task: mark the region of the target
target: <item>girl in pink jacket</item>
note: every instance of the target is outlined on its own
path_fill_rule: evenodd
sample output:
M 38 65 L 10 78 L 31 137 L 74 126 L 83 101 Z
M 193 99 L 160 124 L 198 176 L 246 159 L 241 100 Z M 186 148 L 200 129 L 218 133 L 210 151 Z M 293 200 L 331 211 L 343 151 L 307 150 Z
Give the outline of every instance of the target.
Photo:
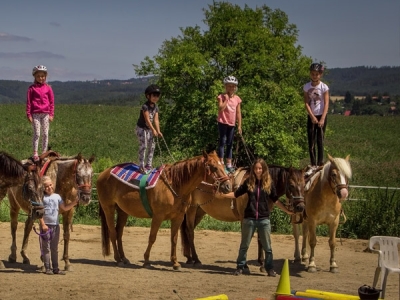
M 49 122 L 53 121 L 54 115 L 54 95 L 51 87 L 46 83 L 47 75 L 47 68 L 41 64 L 33 68 L 32 74 L 34 77 L 34 83 L 29 87 L 27 92 L 26 113 L 27 117 L 33 128 L 33 137 L 32 141 L 33 151 L 33 161 L 39 161 L 38 152 L 38 147 L 40 135 L 42 133 L 42 153 L 47 151 L 48 145 Z

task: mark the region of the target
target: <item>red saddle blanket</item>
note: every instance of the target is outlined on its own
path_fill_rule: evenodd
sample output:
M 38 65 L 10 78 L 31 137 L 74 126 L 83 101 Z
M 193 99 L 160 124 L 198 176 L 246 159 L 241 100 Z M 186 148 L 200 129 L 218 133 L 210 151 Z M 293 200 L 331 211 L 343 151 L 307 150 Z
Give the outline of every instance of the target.
M 140 189 L 140 182 L 143 176 L 148 176 L 146 182 L 146 189 L 152 189 L 156 184 L 165 166 L 165 165 L 152 169 L 148 174 L 142 174 L 139 170 L 139 166 L 133 163 L 123 163 L 113 167 L 111 170 L 111 175 L 126 184 L 136 189 Z

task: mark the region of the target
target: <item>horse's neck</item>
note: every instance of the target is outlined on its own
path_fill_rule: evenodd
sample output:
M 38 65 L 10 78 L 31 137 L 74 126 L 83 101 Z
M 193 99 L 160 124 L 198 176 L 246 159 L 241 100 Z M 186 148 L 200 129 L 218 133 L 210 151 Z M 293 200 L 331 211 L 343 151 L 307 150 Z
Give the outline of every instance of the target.
M 75 167 L 75 162 L 74 158 L 69 160 L 56 160 L 51 163 L 46 173 L 46 175 L 50 176 L 55 184 L 56 184 L 55 189 L 57 185 L 58 184 L 64 184 L 68 182 L 69 181 L 74 179 Z
M 271 167 L 274 168 L 270 170 L 274 171 L 272 173 L 272 175 L 270 171 L 271 178 L 272 176 L 273 183 L 275 187 L 278 198 L 279 197 L 284 195 L 286 191 L 287 178 L 287 174 L 284 168 L 278 167 Z
M 191 161 L 187 161 L 186 164 L 190 164 L 186 166 L 182 164 L 178 165 L 172 165 L 166 173 L 168 173 L 168 179 L 171 183 L 172 187 L 179 196 L 187 195 L 193 191 L 200 184 L 204 178 L 205 170 L 205 165 L 197 159 L 195 162 Z

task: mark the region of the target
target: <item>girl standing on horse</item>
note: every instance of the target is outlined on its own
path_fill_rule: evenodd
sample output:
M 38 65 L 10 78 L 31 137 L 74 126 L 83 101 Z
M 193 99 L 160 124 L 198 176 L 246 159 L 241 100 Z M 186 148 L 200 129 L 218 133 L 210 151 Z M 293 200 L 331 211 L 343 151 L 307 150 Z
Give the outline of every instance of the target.
M 47 68 L 41 64 L 33 68 L 32 73 L 34 77 L 34 83 L 28 88 L 26 106 L 26 115 L 33 128 L 33 137 L 32 141 L 33 151 L 33 161 L 39 161 L 38 150 L 40 134 L 42 134 L 42 153 L 46 152 L 48 147 L 48 142 L 49 122 L 52 122 L 54 118 L 54 95 L 51 86 L 46 82 L 47 76 Z
M 226 144 L 226 168 L 227 172 L 234 172 L 234 169 L 232 165 L 232 150 L 234 133 L 236 121 L 238 125 L 238 132 L 241 136 L 242 132 L 241 123 L 242 123 L 241 108 L 241 98 L 235 94 L 237 90 L 238 80 L 233 76 L 227 76 L 223 81 L 225 88 L 225 93 L 221 94 L 217 97 L 218 105 L 218 115 L 217 119 L 218 123 L 219 139 L 218 155 L 222 164 L 224 164 L 224 149 Z
M 239 275 L 243 273 L 249 274 L 250 272 L 246 262 L 248 248 L 255 231 L 257 229 L 265 255 L 265 266 L 268 276 L 276 277 L 276 273 L 273 268 L 273 258 L 270 234 L 271 234 L 270 213 L 268 206 L 268 201 L 273 201 L 275 205 L 288 214 L 293 215 L 278 199 L 266 162 L 262 159 L 257 159 L 253 164 L 251 168 L 251 172 L 248 178 L 240 185 L 236 191 L 226 194 L 219 193 L 219 195 L 225 198 L 237 198 L 247 193 L 248 197 L 248 201 L 244 213 L 244 217 L 241 228 L 241 240 L 237 262 L 237 268 L 234 275 Z
M 142 173 L 148 173 L 152 168 L 152 163 L 155 147 L 155 141 L 154 136 L 163 136 L 160 130 L 158 113 L 159 109 L 156 103 L 157 103 L 159 99 L 161 94 L 160 89 L 157 85 L 152 84 L 146 88 L 145 95 L 147 102 L 143 104 L 140 113 L 136 128 L 136 134 L 139 140 L 139 163 L 140 169 L 138 170 Z M 144 164 L 146 151 L 147 151 L 147 158 L 146 165 Z
M 310 65 L 310 75 L 311 81 L 305 84 L 303 88 L 304 94 L 304 101 L 306 110 L 308 115 L 307 122 L 308 145 L 311 165 L 309 170 L 307 171 L 306 175 L 311 175 L 317 166 L 321 166 L 324 164 L 323 159 L 323 154 L 324 148 L 323 144 L 327 120 L 327 116 L 329 105 L 329 87 L 324 83 L 320 81 L 325 67 L 319 63 L 314 63 Z M 318 156 L 316 159 L 316 153 L 315 144 L 317 145 L 318 151 Z

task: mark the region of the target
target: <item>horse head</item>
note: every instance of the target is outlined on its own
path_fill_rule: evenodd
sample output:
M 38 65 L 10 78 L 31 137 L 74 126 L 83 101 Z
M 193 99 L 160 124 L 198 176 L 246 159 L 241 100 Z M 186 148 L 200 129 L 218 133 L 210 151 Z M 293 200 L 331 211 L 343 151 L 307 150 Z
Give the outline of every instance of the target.
M 290 205 L 293 209 L 293 213 L 303 213 L 305 209 L 304 194 L 305 183 L 304 176 L 304 170 L 300 170 L 290 167 L 288 171 L 286 187 L 286 196 L 289 201 Z
M 229 193 L 232 189 L 232 185 L 229 176 L 225 173 L 225 169 L 223 165 L 217 155 L 215 151 L 208 154 L 203 150 L 204 163 L 206 171 L 205 175 L 211 175 L 214 181 L 214 185 L 217 185 L 217 190 L 223 193 Z
M 42 204 L 43 195 L 44 193 L 40 178 L 39 172 L 39 168 L 34 164 L 23 165 L 26 171 L 26 173 L 22 187 L 22 191 L 23 199 L 30 203 L 30 217 L 34 220 L 42 217 L 44 213 L 44 208 Z
M 327 175 L 329 180 L 330 185 L 333 191 L 339 199 L 340 202 L 346 199 L 348 195 L 348 182 L 352 175 L 352 172 L 349 161 L 349 154 L 345 159 L 341 158 L 333 158 L 328 153 L 328 157 L 330 162 L 329 171 Z
M 87 205 L 91 202 L 92 180 L 93 173 L 92 163 L 95 159 L 94 154 L 88 159 L 83 158 L 83 156 L 79 153 L 76 157 L 77 162 L 76 163 L 76 181 L 78 193 L 77 195 L 79 199 L 79 203 L 83 205 Z

